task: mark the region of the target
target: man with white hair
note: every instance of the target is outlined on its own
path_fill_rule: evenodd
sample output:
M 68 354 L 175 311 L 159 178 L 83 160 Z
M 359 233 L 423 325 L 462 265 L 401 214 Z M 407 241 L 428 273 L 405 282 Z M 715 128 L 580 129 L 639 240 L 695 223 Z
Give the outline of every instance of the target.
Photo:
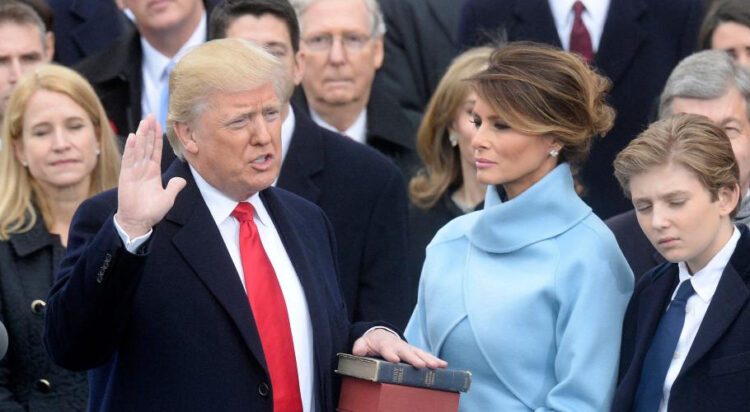
M 301 31 L 301 55 L 306 69 L 302 79 L 302 91 L 298 91 L 293 99 L 294 104 L 309 110 L 312 118 L 320 125 L 343 134 L 359 142 L 368 144 L 392 159 L 406 178 L 413 175 L 419 163 L 415 149 L 415 136 L 419 119 L 405 115 L 396 100 L 384 91 L 382 85 L 375 83 L 375 73 L 382 65 L 384 56 L 383 41 L 385 26 L 377 0 L 293 0 L 293 5 L 298 14 Z
M 279 174 L 281 113 L 287 78 L 279 61 L 259 47 L 238 39 L 224 39 L 205 43 L 187 54 L 175 67 L 170 82 L 168 139 L 179 159 L 161 176 L 161 131 L 153 116 L 148 116 L 126 142 L 118 188 L 84 202 L 73 219 L 67 252 L 47 303 L 45 342 L 53 360 L 70 369 L 90 369 L 91 394 L 89 409 L 101 411 L 182 410 L 259 411 L 332 411 L 336 406 L 338 383 L 333 371 L 337 352 L 352 350 L 354 354 L 381 356 L 392 361 L 403 360 L 417 367 L 444 367 L 446 363 L 407 344 L 391 331 L 372 323 L 350 324 L 337 281 L 334 235 L 320 208 L 295 195 L 271 186 Z

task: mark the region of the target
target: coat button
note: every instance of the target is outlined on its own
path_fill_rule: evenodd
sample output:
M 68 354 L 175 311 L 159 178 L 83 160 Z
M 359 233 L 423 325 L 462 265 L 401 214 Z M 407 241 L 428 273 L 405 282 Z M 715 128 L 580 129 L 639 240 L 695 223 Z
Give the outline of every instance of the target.
M 42 300 L 37 299 L 31 302 L 31 309 L 32 313 L 37 314 L 43 314 L 46 303 Z
M 46 379 L 42 378 L 42 379 L 37 380 L 36 385 L 37 389 L 43 393 L 47 393 L 51 390 L 51 386 L 50 382 Z
M 270 388 L 268 384 L 264 382 L 258 385 L 258 394 L 262 396 L 263 397 L 267 397 L 270 392 Z

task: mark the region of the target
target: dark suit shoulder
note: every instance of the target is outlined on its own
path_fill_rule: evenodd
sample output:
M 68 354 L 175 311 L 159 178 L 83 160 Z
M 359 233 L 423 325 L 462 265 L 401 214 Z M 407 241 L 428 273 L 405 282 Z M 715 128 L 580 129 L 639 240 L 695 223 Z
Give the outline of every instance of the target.
M 122 38 L 114 42 L 102 50 L 82 60 L 72 67 L 94 84 L 107 81 L 116 78 L 127 68 L 138 66 L 140 67 L 142 53 L 140 43 L 140 38 L 137 32 L 134 30 Z

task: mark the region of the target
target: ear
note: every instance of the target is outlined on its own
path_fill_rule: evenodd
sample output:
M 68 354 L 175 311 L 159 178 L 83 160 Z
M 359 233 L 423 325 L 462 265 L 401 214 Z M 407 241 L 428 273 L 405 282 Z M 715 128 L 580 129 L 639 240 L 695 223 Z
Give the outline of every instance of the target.
M 735 209 L 740 199 L 740 190 L 738 185 L 735 184 L 733 188 L 723 187 L 718 190 L 717 194 L 719 205 L 719 212 L 721 216 L 729 216 L 731 212 Z
M 22 138 L 21 138 L 12 142 L 12 143 L 14 154 L 17 160 L 22 163 L 26 160 L 26 157 L 24 153 L 24 147 Z
M 304 75 L 305 69 L 305 63 L 303 51 L 299 50 L 294 57 L 294 79 L 293 77 L 294 86 L 298 86 L 301 82 Z
M 198 148 L 197 143 L 195 139 L 195 130 L 190 124 L 186 123 L 178 122 L 174 122 L 174 129 L 178 139 L 183 148 L 184 152 L 189 153 L 192 155 L 196 155 L 198 152 Z
M 374 65 L 376 70 L 380 69 L 383 63 L 384 57 L 384 43 L 383 36 L 379 36 L 372 41 L 374 42 L 373 47 L 375 47 L 373 59 L 374 59 Z
M 51 31 L 47 31 L 45 35 L 47 44 L 46 57 L 46 62 L 48 63 L 52 61 L 54 57 L 55 47 L 55 37 L 53 32 Z
M 551 136 L 548 136 L 549 140 L 549 145 L 548 149 L 551 150 L 561 151 L 564 145 L 556 138 Z

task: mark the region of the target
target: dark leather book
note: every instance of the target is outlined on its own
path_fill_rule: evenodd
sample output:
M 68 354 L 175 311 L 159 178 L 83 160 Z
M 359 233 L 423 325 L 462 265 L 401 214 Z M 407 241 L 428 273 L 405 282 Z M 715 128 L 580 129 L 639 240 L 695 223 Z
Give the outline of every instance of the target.
M 433 369 L 427 368 L 417 369 L 410 365 L 402 363 L 393 363 L 377 358 L 356 356 L 339 352 L 336 373 L 343 375 L 374 382 L 411 386 L 451 392 L 467 392 L 471 382 L 471 373 L 467 371 L 451 369 Z

